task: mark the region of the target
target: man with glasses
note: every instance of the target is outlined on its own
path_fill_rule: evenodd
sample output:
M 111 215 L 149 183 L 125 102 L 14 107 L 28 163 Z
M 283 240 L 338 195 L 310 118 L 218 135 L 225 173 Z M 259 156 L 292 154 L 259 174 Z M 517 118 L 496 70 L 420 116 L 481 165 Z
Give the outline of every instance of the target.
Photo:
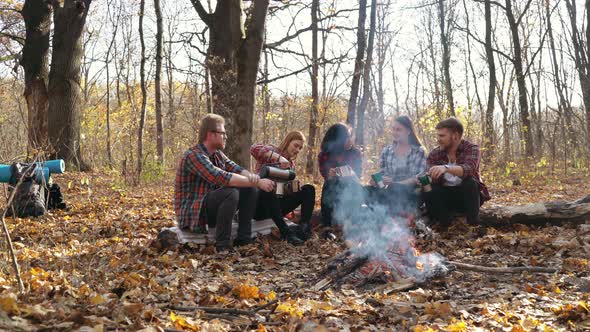
M 216 248 L 218 252 L 232 250 L 231 241 L 232 218 L 238 210 L 238 235 L 232 245 L 237 246 L 253 243 L 251 236 L 251 223 L 255 210 L 258 197 L 258 189 L 269 192 L 273 190 L 274 184 L 270 179 L 261 179 L 258 175 L 250 173 L 229 159 L 222 151 L 225 147 L 227 139 L 224 117 L 213 114 L 208 114 L 201 121 L 199 132 L 199 143 L 186 151 L 180 161 L 176 174 L 174 203 L 176 216 L 179 228 L 186 229 L 199 233 L 207 233 L 207 226 L 216 228 Z

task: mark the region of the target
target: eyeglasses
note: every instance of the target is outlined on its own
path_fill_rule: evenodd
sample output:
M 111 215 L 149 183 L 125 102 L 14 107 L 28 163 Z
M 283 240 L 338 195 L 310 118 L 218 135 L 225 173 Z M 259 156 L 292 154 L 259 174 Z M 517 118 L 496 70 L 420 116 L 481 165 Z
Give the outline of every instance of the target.
M 224 131 L 213 131 L 211 132 L 219 134 L 221 135 L 225 137 L 226 137 L 228 136 L 226 132 Z

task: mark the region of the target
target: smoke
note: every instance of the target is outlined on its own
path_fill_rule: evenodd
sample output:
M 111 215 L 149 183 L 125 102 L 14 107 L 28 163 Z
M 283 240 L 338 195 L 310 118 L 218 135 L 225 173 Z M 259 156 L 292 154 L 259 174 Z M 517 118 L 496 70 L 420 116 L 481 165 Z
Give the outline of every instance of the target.
M 416 212 L 416 204 L 411 203 L 413 198 L 410 192 L 402 190 L 393 198 L 394 202 L 381 203 L 377 197 L 379 193 L 372 188 L 365 188 L 353 179 L 339 178 L 334 185 L 333 189 L 326 193 L 333 202 L 333 217 L 336 223 L 342 227 L 344 238 L 356 245 L 351 249 L 356 255 L 368 257 L 372 260 L 377 260 L 393 267 L 403 262 L 406 273 L 420 279 L 437 272 L 431 270 L 443 266 L 444 258 L 436 253 L 419 254 L 414 247 L 414 233 L 409 224 Z

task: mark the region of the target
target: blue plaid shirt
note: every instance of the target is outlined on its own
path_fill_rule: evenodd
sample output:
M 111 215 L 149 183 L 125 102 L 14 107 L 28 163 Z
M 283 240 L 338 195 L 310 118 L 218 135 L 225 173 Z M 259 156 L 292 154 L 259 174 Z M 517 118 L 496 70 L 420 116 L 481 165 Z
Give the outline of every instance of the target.
M 426 162 L 427 158 L 425 149 L 421 146 L 417 146 L 411 145 L 411 149 L 408 155 L 402 159 L 395 155 L 395 145 L 387 145 L 383 150 L 381 154 L 379 163 L 382 175 L 391 177 L 394 182 L 400 181 L 415 177 L 418 174 L 427 170 Z

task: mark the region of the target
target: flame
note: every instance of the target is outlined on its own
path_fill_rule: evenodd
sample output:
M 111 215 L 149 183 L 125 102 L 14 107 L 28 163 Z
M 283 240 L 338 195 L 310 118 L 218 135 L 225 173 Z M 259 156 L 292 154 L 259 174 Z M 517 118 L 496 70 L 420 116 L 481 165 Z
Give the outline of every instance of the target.
M 423 263 L 418 261 L 416 263 L 416 268 L 419 270 L 423 270 L 424 268 Z
M 421 252 L 417 249 L 418 248 L 412 247 L 414 256 L 416 257 L 421 256 Z

